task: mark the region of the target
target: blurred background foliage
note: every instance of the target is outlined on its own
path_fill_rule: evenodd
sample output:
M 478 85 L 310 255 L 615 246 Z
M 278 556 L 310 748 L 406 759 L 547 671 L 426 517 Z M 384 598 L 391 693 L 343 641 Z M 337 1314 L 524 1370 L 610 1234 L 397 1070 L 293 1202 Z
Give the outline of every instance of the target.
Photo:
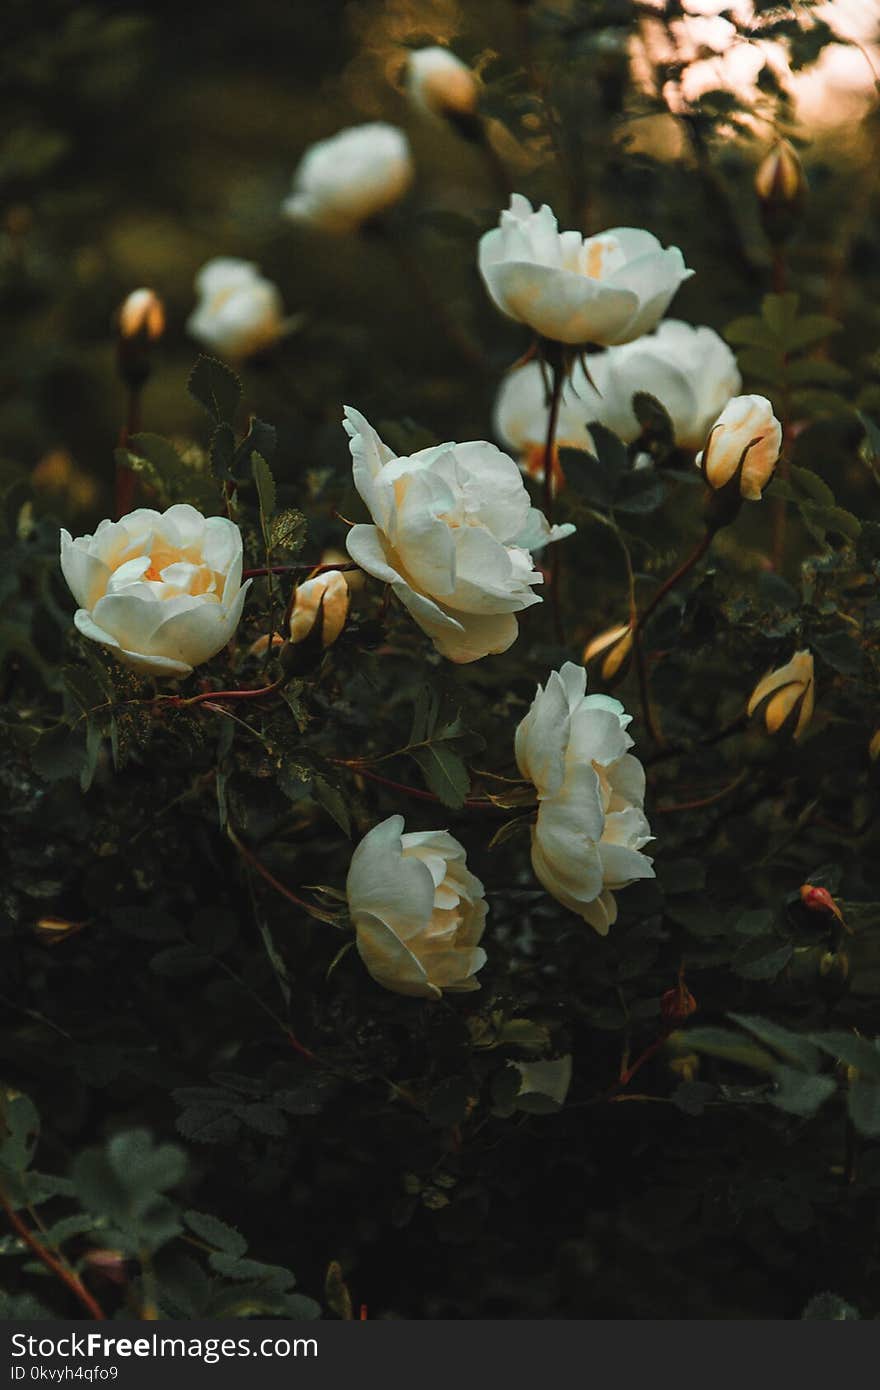
M 1 577 L 6 725 L 53 731 L 64 662 L 80 660 L 55 566 L 58 524 L 82 533 L 112 509 L 113 453 L 126 405 L 115 367 L 114 311 L 135 286 L 162 294 L 169 322 L 144 399 L 144 428 L 203 449 L 208 423 L 184 387 L 198 348 L 185 335 L 196 271 L 212 255 L 246 256 L 280 286 L 292 329 L 277 347 L 243 366 L 244 409 L 276 425 L 279 501 L 309 515 L 308 555 L 341 541 L 354 502 L 340 406 L 356 404 L 401 452 L 436 439 L 490 438 L 496 386 L 529 340 L 493 312 L 476 272 L 475 244 L 513 188 L 552 205 L 564 227 L 642 226 L 683 249 L 694 270 L 671 313 L 721 330 L 744 353 L 765 293 L 785 288 L 845 329 L 809 346 L 813 392 L 799 401 L 789 547 L 782 573 L 769 570 L 770 506 L 748 508 L 703 579 L 655 621 L 653 690 L 674 753 L 655 752 L 649 800 L 660 881 L 624 893 L 621 922 L 605 943 L 532 889 L 525 835 L 490 850 L 459 807 L 407 808 L 408 826 L 450 822 L 495 899 L 484 989 L 475 1006 L 432 1009 L 379 992 L 326 934 L 241 873 L 216 821 L 233 820 L 285 881 L 341 887 L 353 837 L 400 806 L 384 789 L 330 777 L 328 758 L 391 750 L 427 679 L 474 735 L 462 752 L 478 767 L 510 771 L 512 731 L 540 679 L 598 629 L 626 619 L 620 540 L 586 509 L 614 510 L 587 485 L 568 502 L 582 529 L 567 558 L 569 648 L 560 652 L 536 620 L 506 655 L 451 673 L 400 618 L 389 650 L 377 657 L 371 599 L 292 714 L 263 726 L 264 752 L 189 715 L 156 729 L 133 713 L 120 717 L 121 774 L 93 747 L 87 777 L 62 737 L 4 753 L 7 936 L 4 1184 L 14 1203 L 75 1203 L 62 1239 L 83 1279 L 111 1304 L 178 1315 L 316 1312 L 291 1292 L 293 1278 L 333 1316 L 366 1301 L 371 1315 L 414 1317 L 792 1317 L 828 1287 L 869 1317 L 880 1304 L 876 1214 L 880 1073 L 785 1031 L 877 1033 L 877 776 L 866 756 L 878 709 L 880 320 L 877 6 L 608 0 L 351 0 L 347 3 L 133 4 L 6 1 L 0 59 L 5 108 L 0 143 L 0 442 L 10 558 Z M 367 235 L 337 239 L 281 220 L 292 169 L 312 141 L 369 118 L 404 124 L 414 147 L 418 181 L 393 218 L 407 261 Z M 446 43 L 480 72 L 491 155 L 451 127 L 412 115 L 399 85 L 407 47 Z M 814 646 L 825 705 L 803 746 L 736 724 L 755 679 L 802 644 Z M 810 187 L 781 277 L 753 192 L 754 167 L 780 134 L 799 148 Z M 643 573 L 665 574 L 694 530 L 698 497 L 672 470 L 653 511 L 616 517 Z M 661 1001 L 683 963 L 700 1007 L 694 1039 L 678 1033 L 647 1063 L 631 1103 L 603 1104 L 621 1061 L 657 1036 Z M 512 1061 L 575 1055 L 570 1104 L 518 1107 Z M 32 1264 L 7 1311 L 67 1315 L 75 1305 Z M 139 687 L 93 658 L 64 699 L 122 699 Z M 796 890 L 806 879 L 842 897 L 853 942 L 803 908 Z M 748 388 L 767 389 L 780 414 L 792 352 L 782 364 L 740 357 Z M 762 1049 L 729 1013 L 780 1020 Z M 26 1178 L 37 1121 L 16 1091 L 27 1091 L 43 1118 L 38 1176 Z M 446 316 L 476 345 L 476 369 L 443 329 Z M 283 1036 L 291 1023 L 324 1063 L 317 1071 Z M 734 24 L 727 45 L 693 21 Z M 632 672 L 620 697 L 637 706 Z

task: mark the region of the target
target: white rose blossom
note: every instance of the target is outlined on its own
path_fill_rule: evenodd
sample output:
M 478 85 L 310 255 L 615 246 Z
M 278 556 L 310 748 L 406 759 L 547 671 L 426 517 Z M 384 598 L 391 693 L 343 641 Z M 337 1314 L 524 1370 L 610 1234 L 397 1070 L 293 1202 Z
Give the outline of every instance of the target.
M 614 893 L 635 880 L 654 877 L 651 859 L 641 851 L 652 837 L 644 812 L 645 778 L 641 762 L 627 751 L 634 743 L 625 730 L 631 719 L 617 700 L 604 695 L 586 695 L 586 671 L 580 666 L 566 662 L 538 691 L 530 709 L 516 730 L 515 753 L 520 773 L 536 787 L 539 803 L 537 820 L 532 829 L 532 863 L 536 876 L 549 893 L 604 936 L 618 916 Z
M 404 833 L 404 817 L 395 814 L 369 831 L 352 855 L 346 886 L 351 919 L 356 932 L 357 949 L 372 978 L 386 989 L 406 995 L 439 998 L 444 991 L 474 991 L 480 987 L 474 976 L 486 962 L 486 954 L 480 944 L 488 911 L 482 883 L 466 867 L 466 850 L 451 834 L 441 830 Z
M 543 578 L 533 565 L 531 551 L 573 533 L 571 524 L 551 528 L 541 512 L 532 507 L 516 463 L 488 442 L 447 443 L 419 451 L 411 457 L 397 458 L 359 412 L 347 407 L 343 424 L 350 438 L 354 483 L 374 522 L 352 526 L 347 538 L 348 555 L 368 573 L 389 585 L 441 654 L 460 664 L 508 649 L 518 635 L 517 613 L 541 600 L 534 588 Z
M 631 341 L 654 329 L 681 283 L 694 273 L 686 267 L 681 251 L 675 247 L 664 249 L 656 238 L 645 230 L 621 227 L 584 239 L 577 231 L 559 232 L 555 216 L 546 204 L 536 212 L 525 197 L 513 193 L 509 210 L 502 211 L 499 226 L 480 237 L 478 266 L 491 298 L 503 314 L 532 328 L 540 337 L 571 346 L 620 344 Z
M 414 178 L 414 167 L 407 138 L 403 131 L 389 124 L 376 122 L 347 128 L 330 138 L 316 143 L 307 150 L 294 174 L 292 192 L 282 204 L 282 211 L 291 220 L 311 223 L 332 232 L 351 232 L 395 204 L 404 196 Z
M 162 677 L 183 677 L 218 653 L 230 641 L 239 624 L 250 579 L 242 586 L 242 537 L 237 525 L 223 517 L 205 517 L 188 504 L 174 504 L 163 513 L 141 508 L 116 521 L 102 520 L 94 534 L 73 539 L 65 529 L 61 531 L 61 569 L 78 606 L 73 621 L 82 635 L 110 649 L 120 662 L 142 673 Z
M 219 257 L 207 262 L 198 273 L 194 282 L 199 302 L 187 321 L 187 331 L 205 347 L 226 357 L 244 358 L 271 346 L 284 334 L 285 324 L 282 300 L 278 288 L 263 276 L 256 264 L 235 258 Z

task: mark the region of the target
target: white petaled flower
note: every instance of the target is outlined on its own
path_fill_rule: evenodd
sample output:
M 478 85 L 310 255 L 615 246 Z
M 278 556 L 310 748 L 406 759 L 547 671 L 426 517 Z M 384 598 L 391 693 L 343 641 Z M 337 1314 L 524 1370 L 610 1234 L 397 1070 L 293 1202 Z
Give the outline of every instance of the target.
M 347 897 L 359 953 L 372 978 L 388 990 L 407 995 L 438 998 L 446 991 L 473 991 L 480 987 L 474 976 L 486 962 L 486 954 L 480 944 L 488 911 L 482 883 L 467 869 L 465 848 L 445 830 L 404 833 L 404 817 L 395 814 L 369 831 L 353 853 L 346 884 Z
M 231 358 L 244 358 L 271 346 L 283 335 L 285 328 L 281 296 L 277 287 L 263 276 L 256 264 L 235 258 L 219 257 L 206 262 L 194 280 L 199 302 L 187 322 L 187 331 L 207 348 Z
M 73 620 L 82 635 L 110 649 L 118 660 L 142 673 L 163 677 L 183 677 L 218 653 L 229 642 L 238 627 L 250 579 L 242 586 L 242 537 L 237 525 L 223 517 L 206 517 L 188 504 L 174 504 L 163 513 L 141 508 L 116 521 L 102 520 L 94 534 L 73 539 L 65 529 L 61 531 L 61 569 L 78 606 Z
M 312 631 L 320 610 L 322 614 L 321 642 L 325 649 L 336 641 L 344 627 L 349 609 L 349 590 L 345 574 L 338 570 L 329 570 L 297 586 L 290 623 L 290 636 L 293 643 L 303 642 Z
M 729 401 L 740 391 L 742 382 L 733 352 L 715 331 L 705 326 L 695 327 L 671 318 L 660 323 L 655 332 L 630 343 L 590 356 L 589 368 L 596 390 L 591 392 L 579 364 L 573 371 L 573 386 L 597 413 L 586 416 L 610 428 L 625 444 L 634 441 L 642 431 L 632 406 L 633 396 L 638 393 L 651 394 L 665 409 L 672 423 L 675 443 L 682 449 L 699 450 L 705 442 L 708 430 Z
M 644 812 L 645 776 L 641 763 L 628 750 L 634 742 L 625 731 L 631 720 L 618 700 L 602 695 L 586 695 L 586 671 L 580 666 L 566 662 L 538 691 L 530 709 L 516 730 L 515 753 L 520 773 L 536 787 L 539 803 L 537 820 L 532 829 L 532 863 L 536 876 L 549 893 L 604 936 L 618 916 L 614 893 L 636 880 L 654 877 L 651 859 L 641 850 L 653 838 Z
M 513 193 L 509 210 L 502 211 L 499 226 L 482 235 L 479 246 L 479 268 L 491 298 L 503 314 L 528 326 L 544 338 L 572 346 L 623 344 L 654 329 L 680 284 L 693 273 L 685 265 L 681 251 L 676 246 L 664 249 L 656 238 L 645 230 L 621 227 L 585 239 L 576 231 L 559 232 L 555 216 L 546 204 L 535 212 L 526 197 Z
M 543 513 L 532 507 L 517 465 L 494 445 L 481 441 L 442 444 L 403 458 L 396 457 L 359 412 L 346 407 L 344 425 L 350 439 L 354 483 L 374 522 L 352 526 L 347 537 L 348 555 L 368 573 L 393 587 L 395 593 L 441 654 L 460 664 L 506 650 L 518 637 L 517 613 L 541 600 L 534 588 L 543 578 L 533 565 L 531 551 L 573 533 L 571 524 L 550 528 Z
M 543 482 L 549 410 L 546 377 L 539 363 L 530 362 L 511 371 L 503 379 L 496 398 L 494 410 L 494 430 L 497 435 L 518 457 L 522 471 L 536 482 Z M 568 447 L 594 453 L 594 445 L 586 425 L 587 418 L 598 419 L 599 398 L 594 390 L 583 382 L 576 383 L 567 378 L 562 392 L 552 461 L 554 466 L 553 488 L 555 492 L 564 481 L 559 459 L 559 449 Z
M 774 414 L 770 401 L 760 395 L 736 396 L 729 402 L 712 426 L 704 449 L 695 460 L 713 491 L 722 489 L 738 474 L 740 494 L 744 499 L 758 501 L 772 477 L 781 452 L 782 440 L 782 426 Z
M 310 222 L 329 231 L 350 232 L 395 204 L 405 195 L 415 174 L 408 140 L 403 131 L 389 124 L 376 122 L 347 128 L 330 138 L 316 143 L 307 150 L 294 174 L 292 192 L 282 205 L 282 211 L 290 220 Z
M 448 49 L 440 46 L 432 46 L 412 51 L 408 56 L 405 74 L 406 91 L 413 103 L 422 110 L 441 116 L 469 116 L 476 111 L 479 95 L 479 81 L 472 70 Z

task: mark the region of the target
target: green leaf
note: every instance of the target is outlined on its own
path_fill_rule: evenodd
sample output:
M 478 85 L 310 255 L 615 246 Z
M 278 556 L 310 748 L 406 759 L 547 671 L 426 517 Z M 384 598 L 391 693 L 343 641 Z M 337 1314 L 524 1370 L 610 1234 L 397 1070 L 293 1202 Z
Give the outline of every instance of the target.
M 264 457 L 256 451 L 252 456 L 252 471 L 257 490 L 261 520 L 264 532 L 268 536 L 268 526 L 276 508 L 276 491 L 274 479 L 270 469 Z
M 789 334 L 789 351 L 797 351 L 805 349 L 841 330 L 842 326 L 836 319 L 820 314 L 805 314 L 797 319 Z
M 428 788 L 448 807 L 458 809 L 464 804 L 470 784 L 469 774 L 463 760 L 445 744 L 432 744 L 425 748 L 414 750 L 409 754 L 421 769 Z
M 224 363 L 213 357 L 202 355 L 198 359 L 190 374 L 187 384 L 188 392 L 207 412 L 217 424 L 232 424 L 242 395 L 242 385 L 236 374 Z
M 854 1126 L 861 1135 L 870 1138 L 880 1137 L 880 1085 L 859 1079 L 850 1083 L 848 1095 L 848 1112 Z
M 834 506 L 835 498 L 831 489 L 816 472 L 793 464 L 790 469 L 790 479 L 799 492 L 814 501 L 826 507 Z
M 855 1034 L 841 1031 L 829 1031 L 809 1035 L 811 1040 L 825 1052 L 849 1066 L 857 1068 L 861 1075 L 867 1080 L 880 1081 L 880 1049 L 875 1041 L 868 1040 Z
M 723 335 L 729 343 L 735 346 L 742 346 L 764 348 L 768 347 L 770 341 L 767 326 L 762 318 L 753 315 L 737 317 L 726 326 Z
M 7 1170 L 20 1175 L 29 1167 L 39 1134 L 39 1117 L 35 1106 L 28 1096 L 21 1094 L 5 1100 L 0 1092 L 0 1161 Z
M 768 1045 L 788 1061 L 810 1072 L 815 1072 L 819 1067 L 821 1058 L 818 1050 L 806 1035 L 798 1034 L 768 1020 L 755 1016 L 731 1013 L 729 1017 L 756 1037 L 759 1041 Z
M 752 980 L 774 980 L 792 957 L 793 947 L 790 941 L 780 945 L 777 941 L 768 947 L 766 941 L 747 942 L 737 954 L 732 964 L 733 972 L 741 978 Z
M 740 1034 L 720 1028 L 707 1026 L 687 1029 L 680 1035 L 684 1043 L 694 1050 L 754 1068 L 761 1071 L 772 1072 L 778 1064 L 770 1053 L 754 1044 Z
M 797 321 L 799 298 L 797 293 L 789 292 L 782 294 L 768 294 L 763 299 L 761 312 L 764 322 L 786 352 L 792 350 L 792 338 Z
M 350 838 L 351 832 L 350 818 L 345 798 L 339 788 L 334 786 L 324 778 L 316 775 L 313 785 L 316 800 L 323 806 L 346 836 Z
M 832 1076 L 810 1075 L 796 1068 L 780 1065 L 775 1072 L 776 1089 L 770 1099 L 776 1107 L 788 1113 L 804 1118 L 812 1117 L 821 1106 L 836 1090 L 836 1081 Z
M 234 477 L 233 467 L 235 459 L 235 433 L 228 423 L 220 423 L 212 436 L 210 447 L 210 457 L 212 474 L 219 481 L 232 481 Z
M 86 747 L 82 732 L 76 733 L 63 723 L 41 733 L 31 752 L 31 763 L 36 774 L 45 781 L 51 782 L 80 777 L 87 763 Z
M 271 462 L 275 455 L 277 444 L 277 432 L 274 426 L 255 417 L 251 417 L 247 434 L 236 449 L 233 464 L 233 471 L 237 474 L 245 470 L 254 453 L 258 453 L 266 460 Z

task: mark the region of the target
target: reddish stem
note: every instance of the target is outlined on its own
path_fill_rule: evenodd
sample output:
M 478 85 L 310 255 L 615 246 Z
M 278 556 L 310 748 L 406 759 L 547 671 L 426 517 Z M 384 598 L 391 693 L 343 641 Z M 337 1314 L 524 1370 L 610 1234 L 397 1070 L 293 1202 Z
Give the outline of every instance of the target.
M 257 688 L 221 691 L 212 691 L 204 692 L 196 696 L 187 698 L 176 696 L 166 697 L 165 703 L 169 703 L 175 708 L 182 708 L 218 700 L 236 700 L 258 698 L 275 692 L 283 684 L 283 680 L 279 679 L 269 685 Z
M 229 835 L 233 843 L 246 862 L 268 883 L 280 894 L 294 905 L 304 910 L 311 916 L 316 916 L 313 906 L 300 897 L 274 877 L 258 857 L 230 830 Z
M 709 528 L 691 553 L 664 582 L 655 594 L 653 598 L 637 619 L 634 625 L 634 634 L 638 633 L 665 597 L 698 562 L 707 552 L 714 537 L 714 531 Z
M 354 761 L 330 759 L 335 765 L 343 767 L 376 783 L 414 798 L 437 804 L 443 804 L 438 796 L 427 790 L 410 786 L 388 778 Z M 470 798 L 463 801 L 463 807 L 472 810 L 495 812 L 504 809 L 495 806 L 489 801 Z
M 136 473 L 125 465 L 117 464 L 115 476 L 115 516 L 117 520 L 132 511 L 137 477 Z M 140 410 L 141 396 L 139 387 L 130 387 L 128 393 L 126 418 L 119 435 L 119 448 L 128 448 L 131 436 L 138 433 L 141 427 Z
M 5 1195 L 0 1191 L 0 1202 L 12 1227 L 19 1237 L 42 1263 L 57 1277 L 62 1281 L 87 1310 L 94 1320 L 106 1320 L 106 1315 L 100 1305 L 82 1283 L 73 1271 L 52 1254 L 45 1246 L 40 1243 L 12 1207 Z
M 361 567 L 352 562 L 328 564 L 316 564 L 304 563 L 275 565 L 252 568 L 243 571 L 241 579 L 263 577 L 271 574 L 305 572 L 315 576 L 332 571 L 348 572 L 357 570 Z

